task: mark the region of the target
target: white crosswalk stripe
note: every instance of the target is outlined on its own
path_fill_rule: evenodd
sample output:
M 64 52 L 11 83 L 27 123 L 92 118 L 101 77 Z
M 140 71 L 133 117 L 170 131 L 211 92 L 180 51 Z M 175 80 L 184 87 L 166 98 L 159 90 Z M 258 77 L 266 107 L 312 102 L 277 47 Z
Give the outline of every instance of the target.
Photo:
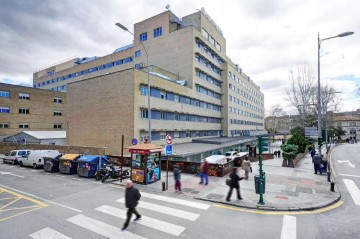
M 40 230 L 29 235 L 31 238 L 36 239 L 71 239 L 71 238 L 64 235 L 48 227 L 45 228 Z
M 204 203 L 200 203 L 174 198 L 153 194 L 142 192 L 141 193 L 143 197 L 139 202 L 138 207 L 147 209 L 141 212 L 142 219 L 132 223 L 141 225 L 151 229 L 156 230 L 160 233 L 165 233 L 174 236 L 180 236 L 186 229 L 186 227 L 169 222 L 172 218 L 167 217 L 167 221 L 156 219 L 154 215 L 160 216 L 158 214 L 154 214 L 146 210 L 156 211 L 158 213 L 169 215 L 175 218 L 179 218 L 191 221 L 195 221 L 199 218 L 200 214 L 195 213 L 183 210 L 184 206 L 189 207 L 190 211 L 194 208 L 202 210 L 206 210 L 211 206 Z M 123 238 L 130 239 L 141 239 L 146 237 L 138 235 L 127 230 L 121 231 L 119 227 L 114 226 L 90 217 L 86 216 L 83 213 L 67 219 L 68 223 L 72 223 L 93 233 L 96 233 L 106 238 L 113 239 L 119 239 Z M 28 235 L 34 239 L 73 239 L 69 237 L 65 234 L 74 235 L 70 232 L 64 232 L 60 233 L 53 229 L 47 227 Z M 120 208 L 107 205 L 102 205 L 93 209 L 97 212 L 101 213 L 125 220 L 127 215 L 127 209 L 124 208 L 124 205 L 120 205 Z M 124 204 L 124 197 L 115 201 Z M 158 204 L 164 204 L 165 201 L 168 205 L 173 205 L 173 207 L 160 205 Z M 151 199 L 152 203 L 143 200 Z M 182 207 L 182 210 L 176 208 L 176 206 Z M 145 215 L 151 213 L 151 217 Z M 153 201 L 161 201 L 157 203 Z
M 170 234 L 177 236 L 179 236 L 185 229 L 185 227 L 180 226 L 163 221 L 145 216 L 142 216 L 141 219 L 136 222 L 137 223 L 157 230 Z M 126 219 L 126 210 L 120 209 L 113 207 L 105 205 L 102 206 L 95 209 L 95 210 L 114 216 L 119 218 Z
M 292 216 L 284 215 L 283 219 L 283 223 L 281 233 L 281 239 L 296 239 L 296 217 Z
M 343 181 L 352 198 L 354 202 L 357 206 L 360 206 L 360 191 L 356 184 L 355 184 L 353 180 L 347 179 L 343 179 Z
M 181 218 L 193 221 L 194 221 L 201 215 L 193 213 L 177 209 L 169 207 L 163 206 L 156 204 L 150 203 L 143 201 L 139 201 L 138 207 L 143 208 L 150 210 L 159 212 L 165 214 L 170 215 Z M 116 201 L 118 202 L 123 203 L 125 203 L 124 197 Z
M 189 201 L 186 200 L 169 197 L 153 194 L 142 192 L 141 193 L 142 197 L 144 197 L 154 199 L 171 203 L 174 203 L 185 206 L 206 210 L 211 206 L 207 204 L 206 204 Z
M 71 222 L 79 226 L 94 232 L 110 239 L 142 239 L 146 238 L 135 234 L 128 231 L 125 231 L 121 232 L 120 228 L 119 228 L 91 218 L 80 214 L 71 218 L 67 219 L 67 221 Z

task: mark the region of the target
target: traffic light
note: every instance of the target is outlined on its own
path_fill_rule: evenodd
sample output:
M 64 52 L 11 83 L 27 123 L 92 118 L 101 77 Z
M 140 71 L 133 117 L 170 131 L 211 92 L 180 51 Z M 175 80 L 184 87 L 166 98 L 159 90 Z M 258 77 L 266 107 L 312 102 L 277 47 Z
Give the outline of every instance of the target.
M 258 141 L 259 140 L 258 144 L 259 146 L 259 153 L 260 155 L 264 152 L 269 150 L 268 145 L 269 147 L 269 141 L 268 137 L 259 137 Z
M 256 147 L 252 146 L 249 146 L 249 156 L 256 158 Z

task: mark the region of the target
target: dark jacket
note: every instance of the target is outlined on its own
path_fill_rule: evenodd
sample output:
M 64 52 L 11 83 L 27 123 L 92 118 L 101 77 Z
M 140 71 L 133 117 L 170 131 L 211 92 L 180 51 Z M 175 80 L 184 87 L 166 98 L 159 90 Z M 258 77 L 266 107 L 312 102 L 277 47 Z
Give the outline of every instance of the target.
M 174 167 L 173 171 L 174 179 L 176 180 L 180 180 L 181 178 L 181 172 L 179 168 L 178 167 Z
M 239 182 L 239 181 L 244 179 L 243 177 L 239 177 L 238 174 L 234 173 L 231 173 L 230 176 L 230 184 L 229 186 L 234 188 L 238 188 L 240 187 Z
M 127 208 L 135 208 L 137 206 L 138 202 L 140 199 L 141 195 L 138 189 L 131 187 L 132 188 L 127 188 L 125 191 L 125 204 Z
M 310 152 L 311 157 L 315 157 L 314 156 L 316 153 L 315 149 L 312 149 Z

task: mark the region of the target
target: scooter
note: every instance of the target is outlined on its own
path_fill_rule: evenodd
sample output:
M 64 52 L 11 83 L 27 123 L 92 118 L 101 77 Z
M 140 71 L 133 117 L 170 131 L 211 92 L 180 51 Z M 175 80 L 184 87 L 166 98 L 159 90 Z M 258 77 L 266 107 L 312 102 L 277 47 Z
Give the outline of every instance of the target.
M 115 169 L 115 167 L 111 165 L 110 164 L 109 168 L 103 169 L 104 170 L 99 170 L 99 179 L 97 179 L 98 180 L 101 178 L 103 184 L 108 178 L 116 179 L 121 177 L 123 179 L 130 177 L 130 170 L 128 169 L 122 170 L 122 173 L 120 169 Z M 96 176 L 95 178 L 96 180 Z

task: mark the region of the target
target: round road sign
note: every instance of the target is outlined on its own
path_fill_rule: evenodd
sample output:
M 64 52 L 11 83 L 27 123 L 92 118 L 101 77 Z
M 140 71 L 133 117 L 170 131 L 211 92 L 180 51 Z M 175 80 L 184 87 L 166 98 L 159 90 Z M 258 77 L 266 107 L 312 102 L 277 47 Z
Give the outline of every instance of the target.
M 170 134 L 166 135 L 166 139 L 165 137 L 166 140 L 167 145 L 168 144 L 172 144 L 172 136 Z

